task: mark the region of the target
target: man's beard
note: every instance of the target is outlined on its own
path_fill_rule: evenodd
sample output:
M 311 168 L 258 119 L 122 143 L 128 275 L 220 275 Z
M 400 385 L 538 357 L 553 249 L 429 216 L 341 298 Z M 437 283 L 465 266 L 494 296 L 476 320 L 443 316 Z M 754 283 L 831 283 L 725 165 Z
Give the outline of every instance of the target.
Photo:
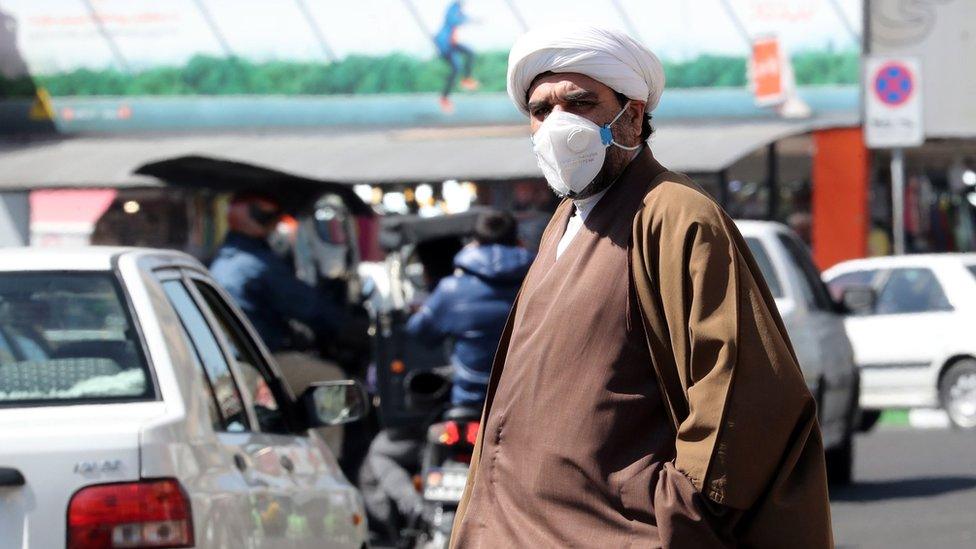
M 573 200 L 583 200 L 596 195 L 608 189 L 619 178 L 631 161 L 637 155 L 631 156 L 634 152 L 613 147 L 608 151 L 603 165 L 597 175 L 584 189 L 577 193 L 571 192 L 562 194 L 552 189 L 561 198 L 569 198 Z

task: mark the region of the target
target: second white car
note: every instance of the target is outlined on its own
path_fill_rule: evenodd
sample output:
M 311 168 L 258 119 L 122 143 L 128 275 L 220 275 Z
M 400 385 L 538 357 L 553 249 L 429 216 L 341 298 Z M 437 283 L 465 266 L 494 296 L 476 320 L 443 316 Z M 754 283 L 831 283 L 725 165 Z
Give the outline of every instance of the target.
M 849 317 L 846 322 L 862 378 L 861 407 L 874 413 L 887 408 L 944 407 L 953 425 L 962 428 L 976 428 L 976 340 L 973 336 L 973 327 L 976 323 L 976 254 L 935 254 L 872 258 L 843 262 L 826 271 L 823 276 L 835 296 L 850 287 L 867 285 L 874 289 L 877 298 L 858 315 Z

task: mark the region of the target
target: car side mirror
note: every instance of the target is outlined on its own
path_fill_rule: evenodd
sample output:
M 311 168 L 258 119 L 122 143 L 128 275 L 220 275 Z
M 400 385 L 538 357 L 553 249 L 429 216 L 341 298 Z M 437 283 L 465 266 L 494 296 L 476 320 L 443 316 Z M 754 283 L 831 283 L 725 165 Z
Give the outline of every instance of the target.
M 300 398 L 306 412 L 311 427 L 339 425 L 356 421 L 366 416 L 368 399 L 365 389 L 359 382 L 351 380 L 312 383 Z
M 872 287 L 855 285 L 845 288 L 842 293 L 840 302 L 844 310 L 849 313 L 859 315 L 864 315 L 873 313 L 876 305 L 876 293 Z

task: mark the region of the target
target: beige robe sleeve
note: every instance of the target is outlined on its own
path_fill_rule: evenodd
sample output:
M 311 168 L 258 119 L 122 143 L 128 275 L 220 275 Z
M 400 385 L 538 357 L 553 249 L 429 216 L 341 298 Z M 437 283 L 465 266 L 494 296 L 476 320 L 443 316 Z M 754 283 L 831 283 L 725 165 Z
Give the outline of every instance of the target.
M 658 497 L 667 499 L 669 494 L 687 497 L 686 481 L 711 503 L 704 505 L 657 505 L 655 511 L 663 535 L 675 531 L 674 546 L 688 546 L 677 533 L 689 524 L 705 526 L 729 511 L 738 545 L 757 547 L 832 547 L 824 456 L 814 400 L 806 386 L 776 307 L 749 251 L 731 220 L 706 195 L 681 175 L 667 174 L 670 180 L 656 184 L 646 196 L 642 210 L 635 221 L 632 272 L 653 362 L 676 429 L 676 454 L 671 475 L 662 475 L 657 488 Z M 704 508 L 711 509 L 712 519 L 693 516 Z M 679 471 L 686 479 L 673 475 Z

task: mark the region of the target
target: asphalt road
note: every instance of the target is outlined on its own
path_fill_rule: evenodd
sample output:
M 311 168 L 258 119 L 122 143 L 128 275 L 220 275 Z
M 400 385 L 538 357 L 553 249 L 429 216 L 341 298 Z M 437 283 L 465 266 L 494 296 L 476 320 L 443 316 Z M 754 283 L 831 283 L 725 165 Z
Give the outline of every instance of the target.
M 855 483 L 847 488 L 831 488 L 832 514 L 836 547 L 841 548 L 929 549 L 976 548 L 976 432 L 962 432 L 945 429 L 927 430 L 905 428 L 883 427 L 857 438 L 855 449 L 856 454 Z
M 976 549 L 976 432 L 962 432 L 945 429 L 922 429 L 882 426 L 856 440 L 855 484 L 847 487 L 831 487 L 831 504 L 836 549 Z

